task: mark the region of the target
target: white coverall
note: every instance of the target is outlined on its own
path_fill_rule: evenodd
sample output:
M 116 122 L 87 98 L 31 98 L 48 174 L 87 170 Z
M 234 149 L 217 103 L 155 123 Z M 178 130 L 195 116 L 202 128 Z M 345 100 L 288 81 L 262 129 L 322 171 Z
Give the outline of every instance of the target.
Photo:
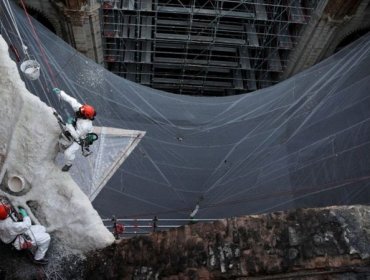
M 50 235 L 46 231 L 45 227 L 40 225 L 31 225 L 31 221 L 28 216 L 24 217 L 23 221 L 16 222 L 11 219 L 11 217 L 7 217 L 5 220 L 0 220 L 0 237 L 1 241 L 7 244 L 13 242 L 13 246 L 18 250 L 22 250 L 22 246 L 25 241 L 21 234 L 25 233 L 31 238 L 31 242 L 33 246 L 31 250 L 34 254 L 34 259 L 39 260 L 43 259 L 48 249 L 50 241 Z
M 89 119 L 77 118 L 76 124 L 76 128 L 71 124 L 66 124 L 66 130 L 69 131 L 72 136 L 76 141 L 80 141 L 80 139 L 84 139 L 88 133 L 92 133 L 93 129 L 92 121 Z M 76 142 L 73 142 L 72 145 L 67 148 L 64 152 L 65 164 L 67 165 L 71 165 L 75 158 L 75 153 L 80 149 L 80 145 Z M 61 99 L 70 104 L 74 111 L 77 112 L 82 105 L 74 98 L 70 96 L 63 91 L 60 92 Z

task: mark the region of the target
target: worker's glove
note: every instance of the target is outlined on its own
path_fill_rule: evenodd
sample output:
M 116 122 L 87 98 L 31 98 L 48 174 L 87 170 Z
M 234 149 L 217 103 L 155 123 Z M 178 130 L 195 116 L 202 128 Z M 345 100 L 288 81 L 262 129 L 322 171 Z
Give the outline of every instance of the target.
M 18 207 L 19 213 L 21 214 L 23 218 L 28 216 L 28 215 L 25 209 L 21 207 Z
M 60 95 L 61 91 L 59 88 L 53 88 L 52 90 L 54 94 L 59 95 Z
M 75 120 L 73 117 L 68 117 L 66 123 L 67 124 L 73 124 Z

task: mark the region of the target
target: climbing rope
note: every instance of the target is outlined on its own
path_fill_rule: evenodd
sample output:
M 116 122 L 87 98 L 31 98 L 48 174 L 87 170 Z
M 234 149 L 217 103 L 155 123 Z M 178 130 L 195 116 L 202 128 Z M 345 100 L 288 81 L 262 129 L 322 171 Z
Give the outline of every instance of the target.
M 30 26 L 31 26 L 33 36 L 36 41 L 36 42 L 41 53 L 41 56 L 47 67 L 47 69 L 49 73 L 52 80 L 52 86 L 56 88 L 57 84 L 55 80 L 55 75 L 50 66 L 48 62 L 46 53 L 41 43 L 41 41 L 32 22 L 31 18 L 29 14 L 23 1 L 23 0 L 20 1 L 20 2 L 25 13 Z
M 19 30 L 14 14 L 9 2 L 9 0 L 4 0 L 4 5 L 9 15 L 10 19 L 11 20 L 15 30 L 21 43 L 22 49 L 24 54 L 27 59 L 31 59 L 29 58 L 28 49 L 26 45 L 25 45 L 22 37 Z
M 13 42 L 10 36 L 1 19 L 0 20 L 1 34 L 5 34 L 9 43 L 9 47 L 11 51 L 15 56 L 16 62 L 20 62 L 21 59 L 18 51 L 16 47 L 15 47 Z
M 49 79 L 45 80 L 45 76 L 41 76 L 39 80 L 39 71 L 40 67 L 39 63 L 35 60 L 29 59 L 28 49 L 26 49 L 27 53 L 26 53 L 22 63 L 20 66 L 20 70 L 25 74 L 28 79 L 33 80 L 38 80 L 40 86 L 45 95 L 46 100 L 45 101 L 50 107 L 52 103 L 48 94 L 49 90 L 47 85 L 55 76 L 48 62 L 45 51 L 41 44 L 31 19 L 28 13 L 23 1 L 21 2 L 24 12 L 27 17 L 29 25 L 30 25 L 32 30 L 31 35 L 37 43 L 35 47 L 41 50 L 39 52 L 41 55 L 43 60 L 47 66 Z M 23 32 L 19 20 L 17 24 L 15 13 L 12 6 L 10 5 L 9 0 L 7 0 L 1 3 L 4 4 L 4 12 L 7 12 L 8 16 L 0 19 L 1 26 L 2 30 L 6 36 L 8 44 L 10 49 L 13 53 L 17 62 L 19 62 L 22 60 L 20 56 L 16 47 L 19 43 L 13 42 L 16 36 L 16 41 L 20 41 L 22 45 L 25 45 L 24 40 L 21 34 Z M 5 26 L 4 19 L 7 19 L 8 22 Z M 11 32 L 13 34 L 8 34 Z

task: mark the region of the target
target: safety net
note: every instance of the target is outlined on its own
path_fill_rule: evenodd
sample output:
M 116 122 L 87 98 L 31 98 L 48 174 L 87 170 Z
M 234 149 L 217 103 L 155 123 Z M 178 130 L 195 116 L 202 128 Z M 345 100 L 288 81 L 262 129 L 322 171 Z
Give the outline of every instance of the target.
M 84 158 L 71 173 L 78 172 L 81 176 L 78 183 L 82 186 L 95 186 L 93 190 L 89 190 L 94 206 L 103 217 L 109 217 L 114 214 L 119 217 L 187 217 L 197 208 L 196 218 L 219 218 L 302 207 L 315 207 L 346 204 L 369 204 L 370 197 L 370 34 L 366 35 L 346 48 L 311 68 L 274 86 L 243 95 L 220 97 L 194 97 L 171 94 L 146 87 L 116 76 L 82 55 L 34 20 L 30 21 L 23 11 L 14 7 L 18 27 L 30 55 L 34 56 L 41 65 L 40 79 L 33 81 L 25 80 L 29 90 L 65 117 L 73 113 L 50 92 L 53 87 L 58 87 L 80 100 L 96 107 L 98 113 L 94 124 L 99 127 L 141 131 L 147 133 L 121 164 L 116 158 L 122 158 L 122 149 L 126 149 L 131 140 L 119 140 L 113 135 L 110 140 L 99 139 L 101 145 L 109 145 L 95 151 L 95 157 L 83 163 Z M 2 26 L 1 33 L 10 45 L 18 48 L 22 60 L 22 51 L 17 34 L 4 8 L 1 16 Z M 111 177 L 104 174 L 95 174 L 105 165 L 118 164 Z M 89 163 L 97 168 L 88 168 Z

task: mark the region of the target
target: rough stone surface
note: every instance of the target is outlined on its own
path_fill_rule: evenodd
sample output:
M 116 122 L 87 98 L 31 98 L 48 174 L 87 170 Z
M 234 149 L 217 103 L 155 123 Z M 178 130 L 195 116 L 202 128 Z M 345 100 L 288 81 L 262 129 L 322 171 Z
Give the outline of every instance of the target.
M 306 209 L 222 220 L 212 223 L 188 225 L 171 231 L 154 233 L 150 235 L 123 240 L 105 249 L 91 254 L 87 261 L 86 279 L 229 279 L 287 279 L 369 279 L 370 275 L 370 206 L 354 206 L 352 207 L 334 207 L 318 209 Z
M 0 279 L 10 280 L 15 279 L 29 280 L 34 279 L 60 279 L 77 280 L 130 279 L 141 280 L 162 279 L 166 280 L 215 279 L 264 279 L 345 280 L 370 279 L 370 224 L 370 206 L 342 206 L 317 209 L 301 209 L 284 212 L 277 212 L 268 214 L 227 219 L 209 223 L 187 225 L 170 231 L 153 233 L 147 236 L 141 236 L 121 240 L 104 249 L 92 251 L 84 257 L 74 256 L 66 257 L 44 268 L 32 265 L 25 252 L 17 252 L 6 245 L 0 244 Z
M 291 54 L 289 58 L 289 62 L 281 77 L 283 80 L 308 68 L 333 54 L 335 50 L 342 40 L 354 32 L 361 30 L 366 30 L 370 28 L 370 20 L 369 13 L 370 11 L 369 0 L 355 0 L 351 1 L 339 0 L 334 1 L 319 1 L 318 7 L 315 11 L 305 29 L 299 42 L 295 49 Z

